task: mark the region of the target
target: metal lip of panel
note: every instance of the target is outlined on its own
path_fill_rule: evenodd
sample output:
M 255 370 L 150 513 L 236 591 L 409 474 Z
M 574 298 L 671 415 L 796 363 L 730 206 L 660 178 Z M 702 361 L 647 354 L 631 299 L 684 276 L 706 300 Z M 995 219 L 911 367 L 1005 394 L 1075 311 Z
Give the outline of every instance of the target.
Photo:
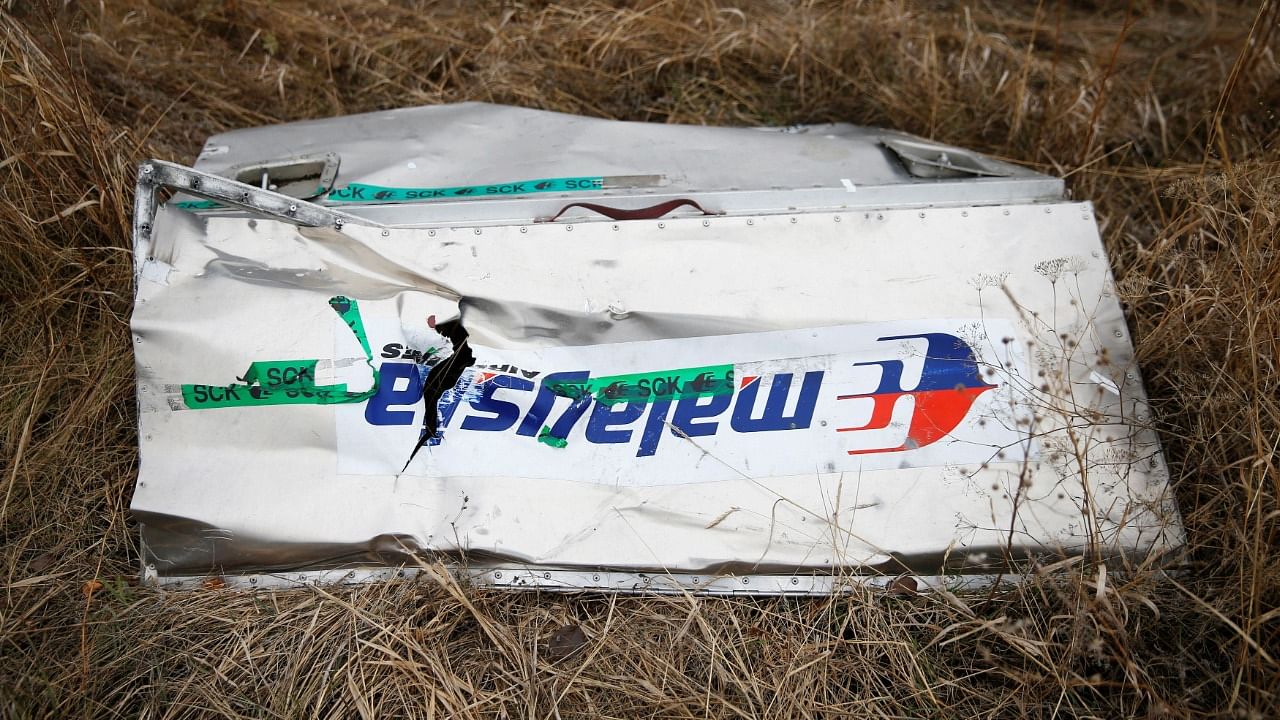
M 772 597 L 787 596 L 827 597 L 869 589 L 905 596 L 921 593 L 978 591 L 1001 585 L 1019 585 L 1033 570 L 1023 567 L 996 572 L 937 574 L 922 573 L 876 574 L 798 572 L 794 574 L 705 574 L 670 572 L 662 573 L 576 569 L 503 563 L 461 565 L 452 563 L 432 566 L 358 567 L 322 570 L 194 575 L 160 575 L 151 567 L 143 567 L 142 579 L 145 584 L 171 591 L 195 591 L 209 586 L 244 591 L 285 590 L 425 579 L 450 580 L 488 590 L 528 590 L 565 593 L 592 592 L 634 595 L 644 594 Z M 1054 572 L 1068 569 L 1085 561 L 1085 557 L 1071 556 L 1038 568 L 1038 572 Z M 1178 556 L 1160 557 L 1159 572 L 1177 574 L 1181 567 Z M 1124 575 L 1124 568 L 1109 571 Z
M 233 131 L 210 137 L 194 168 L 223 176 L 242 166 L 305 154 L 334 153 L 343 159 L 335 187 L 352 183 L 407 188 L 505 183 L 561 176 L 645 176 L 661 172 L 663 191 L 674 194 L 824 190 L 842 194 L 848 189 L 897 188 L 914 194 L 924 187 L 955 188 L 954 202 L 1002 202 L 1010 198 L 1062 194 L 1062 180 L 978 152 L 890 130 L 837 123 L 778 128 L 685 126 L 610 120 L 483 103 L 464 103 L 399 109 Z M 984 167 L 979 177 L 918 178 L 893 148 L 902 144 L 961 161 L 955 167 Z M 823 202 L 824 207 L 869 206 L 861 198 Z M 1026 188 L 1013 192 L 1000 188 L 1025 184 Z M 608 191 L 583 197 L 611 197 Z
M 793 189 L 681 192 L 568 194 L 551 197 L 470 200 L 388 204 L 318 204 L 377 224 L 400 228 L 421 227 L 467 227 L 532 224 L 553 215 L 570 202 L 590 200 L 628 210 L 682 198 L 694 199 L 709 210 L 723 217 L 852 211 L 867 211 L 939 207 L 976 207 L 1067 202 L 1060 179 L 1046 177 L 1034 179 L 984 178 L 960 182 L 925 182 L 903 185 L 869 186 L 850 192 L 840 188 L 797 188 Z M 557 222 L 616 222 L 597 214 L 583 213 L 562 218 Z M 249 216 L 240 210 L 200 210 L 200 216 L 221 217 Z M 674 218 L 702 216 L 685 211 L 668 216 Z
M 573 569 L 515 564 L 453 564 L 442 566 L 361 567 L 303 571 L 197 575 L 160 575 L 150 568 L 143 568 L 143 583 L 169 590 L 198 590 L 213 582 L 217 587 L 238 590 L 283 590 L 318 586 L 355 585 L 381 582 L 439 578 L 443 572 L 455 580 L 478 588 L 529 590 L 553 592 L 602 592 L 628 594 L 693 594 L 719 596 L 830 596 L 865 588 L 912 594 L 917 592 L 958 591 L 987 588 L 998 582 L 1017 582 L 1021 576 L 1018 572 L 938 575 L 921 574 L 875 575 L 802 573 L 790 574 L 733 574 L 653 573 Z

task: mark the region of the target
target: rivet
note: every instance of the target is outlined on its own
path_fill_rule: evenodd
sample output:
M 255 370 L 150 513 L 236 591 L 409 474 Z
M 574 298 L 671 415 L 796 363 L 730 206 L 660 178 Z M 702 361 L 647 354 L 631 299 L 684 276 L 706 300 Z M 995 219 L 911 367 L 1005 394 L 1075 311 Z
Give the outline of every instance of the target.
M 838 215 L 834 217 L 834 221 L 837 222 L 841 222 L 842 220 L 841 216 L 838 216 Z
M 477 228 L 473 231 L 476 235 L 480 235 L 482 232 L 483 231 L 479 228 Z
M 434 230 L 429 230 L 429 233 L 428 233 L 430 237 L 434 237 L 436 235 L 436 231 Z
M 592 578 L 594 582 L 598 582 L 600 580 L 600 576 L 597 574 L 593 574 Z
M 291 214 L 297 211 L 297 205 L 295 204 L 290 204 L 288 210 Z
M 257 584 L 258 581 L 256 577 L 250 577 L 249 580 L 250 584 Z
M 403 577 L 405 576 L 405 572 L 404 570 L 401 570 L 397 571 L 397 576 L 399 577 Z
M 1050 207 L 1046 207 L 1044 210 L 1045 213 L 1048 214 L 1052 213 L 1052 208 Z
M 522 226 L 519 230 L 522 233 L 527 233 L 527 227 Z
M 612 230 L 617 231 L 619 230 L 619 225 L 615 224 L 613 225 L 612 226 Z
M 544 572 L 543 577 L 543 578 L 548 580 L 551 578 L 551 574 L 548 572 Z
M 919 212 L 918 215 L 920 218 L 924 218 L 925 217 L 925 213 L 923 212 Z
M 883 220 L 884 218 L 883 214 L 878 213 L 876 217 L 877 220 Z
M 571 225 L 566 225 L 565 227 L 566 231 L 572 232 L 573 226 Z
M 705 227 L 709 227 L 710 223 L 709 220 L 703 220 L 702 222 L 702 226 Z
M 961 212 L 961 216 L 964 217 L 968 217 L 969 214 L 967 210 Z
M 493 574 L 494 578 L 500 580 L 502 577 L 502 572 L 500 571 L 495 571 Z
M 796 585 L 798 584 L 798 578 L 793 577 L 792 579 L 791 577 L 791 584 Z
M 797 218 L 795 217 L 791 217 L 789 221 L 793 224 L 797 223 Z
M 744 577 L 742 580 L 742 581 L 744 585 L 749 584 L 749 579 L 748 577 Z
M 1114 334 L 1118 338 L 1122 338 L 1124 333 L 1120 330 L 1116 330 Z
M 1008 216 L 1010 213 L 1011 212 L 1007 209 L 1005 209 L 1002 214 Z
M 381 236 L 386 237 L 390 235 L 390 231 L 387 229 L 383 229 L 381 232 Z
M 749 219 L 746 221 L 747 225 L 754 225 L 754 220 L 750 219 Z
M 1126 372 L 1126 378 L 1130 380 L 1134 380 L 1136 378 L 1135 377 L 1134 373 L 1130 372 Z
M 695 577 L 692 578 L 692 583 L 696 585 L 697 584 L 699 583 L 699 578 L 695 576 Z
M 144 174 L 148 174 L 152 173 L 153 169 L 153 167 L 148 165 L 144 166 L 142 171 Z
M 657 225 L 658 228 L 661 229 L 665 228 L 665 223 L 659 222 Z

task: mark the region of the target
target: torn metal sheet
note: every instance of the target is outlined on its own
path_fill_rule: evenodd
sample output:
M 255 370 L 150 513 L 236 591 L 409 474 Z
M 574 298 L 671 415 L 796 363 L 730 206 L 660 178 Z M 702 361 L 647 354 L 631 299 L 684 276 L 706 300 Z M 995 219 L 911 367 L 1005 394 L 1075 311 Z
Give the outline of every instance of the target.
M 1134 563 L 1182 545 L 1182 530 L 1091 206 L 1061 199 L 1061 181 L 929 141 L 848 126 L 820 126 L 787 132 L 638 125 L 471 104 L 399 111 L 232 133 L 212 139 L 197 171 L 152 161 L 140 176 L 135 314 L 142 467 L 132 509 L 141 526 L 149 579 L 186 584 L 213 573 L 250 586 L 393 576 L 441 559 L 474 582 L 499 586 L 818 594 L 838 591 L 848 579 L 881 584 L 910 572 L 926 587 L 971 586 L 1028 557 L 1104 556 Z M 341 158 L 331 190 L 316 204 L 209 174 L 328 153 Z M 617 221 L 575 209 L 558 222 L 534 222 L 583 199 L 630 211 L 670 198 L 695 200 L 705 213 Z M 429 191 L 490 187 L 504 177 L 549 183 L 486 199 L 431 196 Z M 508 157 L 471 147 L 482 138 L 526 149 Z M 775 174 L 764 180 L 743 171 L 743 158 L 765 159 Z M 377 201 L 359 202 L 360 187 L 395 191 Z M 191 197 L 153 204 L 167 186 Z M 637 138 L 663 141 L 646 153 Z

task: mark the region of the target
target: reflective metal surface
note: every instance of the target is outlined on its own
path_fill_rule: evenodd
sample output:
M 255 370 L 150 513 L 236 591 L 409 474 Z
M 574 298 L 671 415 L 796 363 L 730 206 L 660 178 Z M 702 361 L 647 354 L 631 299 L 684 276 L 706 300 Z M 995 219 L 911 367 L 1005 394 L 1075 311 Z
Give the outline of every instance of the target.
M 135 315 L 142 467 L 132 509 L 142 526 L 148 578 L 182 584 L 208 574 L 241 573 L 249 585 L 382 577 L 400 565 L 445 559 L 475 582 L 501 586 L 782 593 L 833 593 L 849 576 L 881 583 L 905 573 L 931 578 L 924 586 L 980 583 L 1022 557 L 1094 554 L 1135 562 L 1181 545 L 1181 527 L 1090 205 L 1046 198 L 1061 182 L 983 158 L 975 163 L 1010 175 L 915 179 L 881 143 L 879 131 L 839 129 L 852 157 L 880 159 L 838 170 L 864 199 L 857 182 L 875 181 L 901 195 L 881 208 L 789 210 L 789 201 L 809 190 L 775 143 L 807 134 L 664 126 L 669 137 L 720 148 L 690 165 L 680 147 L 640 157 L 641 126 L 471 105 L 320 121 L 281 153 L 338 152 L 343 160 L 334 187 L 469 187 L 498 179 L 460 173 L 409 177 L 389 160 L 431 156 L 402 137 L 416 112 L 436 118 L 432 133 L 461 133 L 458 154 L 485 138 L 511 138 L 511 113 L 582 127 L 583 146 L 530 124 L 523 145 L 578 148 L 569 160 L 598 157 L 592 168 L 559 166 L 563 153 L 523 165 L 477 151 L 477 163 L 511 178 L 664 177 L 668 195 L 693 198 L 712 211 L 729 196 L 738 204 L 722 216 L 534 223 L 576 195 L 626 208 L 654 202 L 645 188 L 552 192 L 508 199 L 306 204 L 268 216 L 163 206 L 151 222 L 140 199 Z M 240 167 L 252 162 L 254 130 L 211 139 L 201 163 Z M 729 186 L 742 158 L 770 158 L 784 187 Z M 206 179 L 201 196 L 257 208 L 258 193 L 232 182 L 212 194 Z M 943 207 L 899 207 L 913 199 L 943 195 L 958 187 Z M 700 186 L 729 177 L 715 193 L 687 190 L 696 163 Z M 477 220 L 440 222 L 445 207 Z M 988 206 L 969 205 L 996 184 Z
M 718 128 L 611 121 L 477 102 L 403 109 L 230 132 L 209 138 L 195 166 L 197 170 L 233 177 L 241 168 L 283 158 L 334 152 L 342 158 L 336 187 L 437 189 L 413 205 L 375 197 L 376 191 L 335 193 L 321 200 L 377 222 L 394 225 L 506 224 L 552 216 L 572 200 L 608 201 L 620 207 L 636 207 L 694 195 L 705 205 L 732 215 L 921 206 L 985 205 L 1058 200 L 1063 194 L 1063 181 L 964 150 L 885 130 L 837 124 L 774 128 Z M 950 177 L 918 178 L 902 158 L 907 149 L 920 166 L 945 155 L 954 166 L 979 170 Z M 538 179 L 592 179 L 600 181 L 553 183 L 538 190 Z

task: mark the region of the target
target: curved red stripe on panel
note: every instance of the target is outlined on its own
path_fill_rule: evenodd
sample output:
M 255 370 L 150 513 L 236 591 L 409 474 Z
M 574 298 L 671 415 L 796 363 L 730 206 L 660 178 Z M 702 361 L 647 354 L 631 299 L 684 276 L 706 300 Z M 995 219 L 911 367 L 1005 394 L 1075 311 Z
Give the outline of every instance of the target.
M 938 441 L 954 430 L 962 421 L 978 397 L 997 386 L 988 385 L 947 390 L 920 391 L 887 395 L 866 395 L 876 400 L 876 406 L 870 422 L 859 428 L 843 428 L 839 431 L 854 430 L 881 429 L 886 427 L 897 399 L 903 395 L 912 395 L 916 403 L 905 442 L 901 446 L 847 451 L 849 455 L 895 452 L 920 448 Z

